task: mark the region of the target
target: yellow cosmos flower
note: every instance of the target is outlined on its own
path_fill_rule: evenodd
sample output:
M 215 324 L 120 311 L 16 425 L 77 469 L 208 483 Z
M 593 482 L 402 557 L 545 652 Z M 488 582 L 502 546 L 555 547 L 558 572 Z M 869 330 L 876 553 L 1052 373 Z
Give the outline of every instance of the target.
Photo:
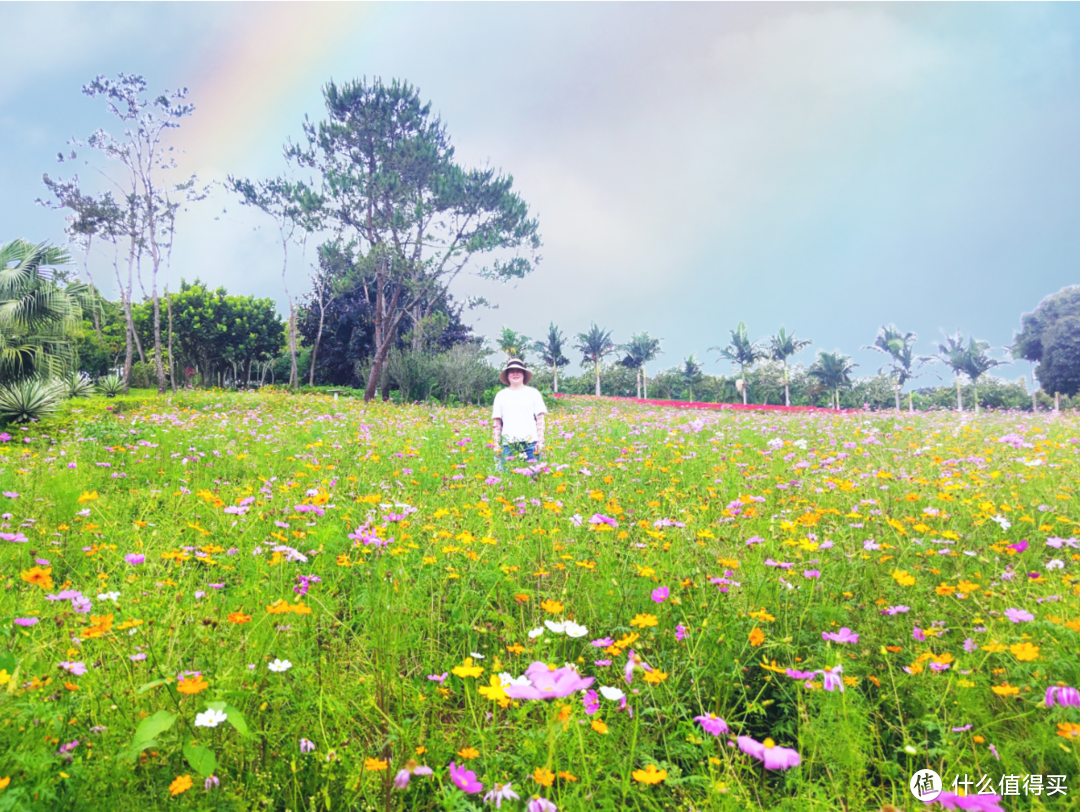
M 462 678 L 473 677 L 478 677 L 482 674 L 484 669 L 478 666 L 474 666 L 472 658 L 465 658 L 463 665 L 457 666 L 452 669 L 452 673 L 457 676 Z
M 463 759 L 468 760 L 476 759 L 480 755 L 479 751 L 470 746 L 457 752 L 457 755 Z
M 98 500 L 99 496 L 96 491 L 84 491 L 78 498 L 77 502 L 81 503 Z
M 551 771 L 546 768 L 539 767 L 535 769 L 532 778 L 538 783 L 547 788 L 551 787 L 555 779 L 555 775 Z
M 1007 682 L 999 686 L 993 686 L 991 691 L 1000 696 L 1011 696 L 1019 693 L 1019 687 L 1009 685 Z
M 560 614 L 564 609 L 564 605 L 560 602 L 550 599 L 545 599 L 540 605 L 543 610 L 552 614 Z
M 489 700 L 509 703 L 509 697 L 505 691 L 498 676 L 493 674 L 490 678 L 490 684 L 487 686 L 481 686 L 478 690 L 481 695 Z
M 632 773 L 634 780 L 647 785 L 653 785 L 663 782 L 667 777 L 667 771 L 659 769 L 654 765 L 650 764 L 643 770 L 637 770 Z
M 369 758 L 365 760 L 364 767 L 366 771 L 378 772 L 387 770 L 388 766 L 388 762 L 385 760 L 381 760 L 373 758 Z
M 1036 660 L 1039 654 L 1039 647 L 1035 646 L 1028 642 L 1021 642 L 1023 643 L 1011 645 L 1009 648 L 1010 651 L 1019 661 L 1024 662 Z
M 658 619 L 653 615 L 645 613 L 641 613 L 636 615 L 630 622 L 630 626 L 642 628 L 653 627 L 658 626 Z

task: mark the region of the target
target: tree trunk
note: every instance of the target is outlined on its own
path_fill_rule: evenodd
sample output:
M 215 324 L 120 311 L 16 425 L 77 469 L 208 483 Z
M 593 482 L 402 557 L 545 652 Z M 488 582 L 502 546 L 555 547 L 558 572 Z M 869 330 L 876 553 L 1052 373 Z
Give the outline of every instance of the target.
M 784 366 L 784 403 L 785 407 L 790 407 L 789 383 L 787 371 L 786 360 Z
M 175 362 L 173 352 L 173 319 L 171 307 L 171 297 L 166 287 L 165 291 L 167 308 L 168 324 L 168 352 L 169 358 L 170 380 L 172 392 L 175 394 L 176 390 L 176 373 Z
M 647 387 L 647 377 L 646 372 L 644 364 L 641 369 L 642 377 L 642 388 L 643 398 L 648 400 Z
M 1054 412 L 1056 413 L 1060 412 L 1060 392 L 1055 392 L 1054 399 Z
M 639 367 L 636 371 L 635 379 L 636 389 L 636 396 L 639 400 L 641 397 L 641 368 Z
M 597 397 L 601 396 L 601 389 L 600 366 L 598 361 L 595 367 L 595 372 L 596 376 L 595 381 L 595 394 Z
M 160 320 L 160 301 L 156 291 L 157 271 L 155 267 L 152 285 L 154 332 L 155 352 L 155 363 L 157 379 L 157 394 L 162 395 L 166 393 L 166 380 L 162 356 L 162 350 Z
M 554 393 L 558 393 L 558 365 L 553 365 L 553 378 L 554 384 L 553 389 Z
M 909 414 L 913 413 L 913 393 L 909 391 Z
M 320 290 L 318 299 L 320 310 L 320 314 L 317 332 L 312 351 L 310 365 L 309 386 L 314 386 L 314 375 L 315 371 L 317 354 L 320 344 L 324 324 L 325 308 L 322 295 Z
M 363 400 L 367 403 L 374 398 L 392 340 L 403 313 L 398 312 L 401 290 L 401 285 L 397 286 L 389 305 L 386 305 L 384 285 L 386 272 L 385 258 L 380 258 L 376 265 L 377 285 L 375 315 L 375 343 L 376 349 Z M 387 387 L 383 387 L 383 399 L 387 401 L 389 393 Z
M 1031 370 L 1032 388 L 1031 392 L 1032 400 L 1032 407 L 1033 413 L 1037 413 L 1038 409 L 1037 405 L 1036 386 L 1037 387 L 1034 370 L 1034 363 L 1033 360 L 1030 364 Z
M 957 396 L 957 411 L 962 413 L 963 409 L 962 401 L 961 382 L 959 376 L 958 375 L 956 380 Z
M 898 412 L 901 410 L 900 397 L 900 386 L 895 384 L 894 389 L 895 403 L 895 407 Z

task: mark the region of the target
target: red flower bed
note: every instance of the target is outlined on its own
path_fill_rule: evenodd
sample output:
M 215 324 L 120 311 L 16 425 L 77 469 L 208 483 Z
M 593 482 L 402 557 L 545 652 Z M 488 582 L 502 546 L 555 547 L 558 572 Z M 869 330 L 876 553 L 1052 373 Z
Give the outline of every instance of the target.
M 850 413 L 857 410 L 843 409 L 838 410 L 818 407 L 770 405 L 692 402 L 682 401 L 616 397 L 599 397 L 588 395 L 570 395 L 563 393 L 557 393 L 552 396 L 558 398 L 580 397 L 596 400 L 625 402 L 677 408 L 748 411 L 805 412 L 819 412 Z

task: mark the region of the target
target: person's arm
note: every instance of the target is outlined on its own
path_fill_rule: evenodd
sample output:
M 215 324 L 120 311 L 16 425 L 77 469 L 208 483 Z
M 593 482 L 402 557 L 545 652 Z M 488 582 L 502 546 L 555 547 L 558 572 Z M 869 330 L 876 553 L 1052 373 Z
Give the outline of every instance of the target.
M 537 444 L 537 452 L 542 451 L 544 446 L 545 428 L 545 413 L 541 413 L 536 415 Z
M 502 434 L 503 420 L 497 417 L 493 419 L 493 443 L 497 450 L 500 444 Z

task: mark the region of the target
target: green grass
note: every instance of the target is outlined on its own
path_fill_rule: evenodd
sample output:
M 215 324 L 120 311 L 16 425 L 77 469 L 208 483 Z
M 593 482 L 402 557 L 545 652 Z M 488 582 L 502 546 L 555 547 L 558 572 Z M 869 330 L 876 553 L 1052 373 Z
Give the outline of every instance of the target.
M 1080 684 L 1079 549 L 1046 545 L 1074 535 L 1079 425 L 1073 416 L 691 414 L 643 407 L 569 404 L 549 419 L 546 474 L 495 473 L 485 411 L 379 404 L 317 395 L 135 392 L 118 398 L 71 401 L 58 416 L 0 442 L 0 485 L 4 532 L 26 537 L 0 546 L 0 745 L 0 809 L 480 809 L 483 793 L 508 780 L 522 799 L 539 794 L 565 809 L 808 810 L 922 808 L 906 788 L 913 771 L 930 765 L 951 784 L 953 776 L 1076 775 L 1079 708 L 1044 706 L 1047 686 Z M 633 715 L 605 698 L 590 716 L 579 694 L 548 702 L 497 703 L 481 694 L 493 674 L 521 675 L 532 661 L 574 665 L 599 686 L 623 688 Z M 737 736 L 770 739 L 802 756 L 794 769 L 771 771 L 730 743 Z M 1073 809 L 1070 795 L 1006 798 L 1007 809 Z M 839 666 L 846 681 L 843 692 L 785 675 Z M 485 791 L 467 797 L 447 777 L 451 760 L 474 770 Z M 435 770 L 396 791 L 392 779 L 410 758 Z M 431 681 L 478 653 L 483 674 Z M 588 628 L 584 637 L 528 631 L 570 619 Z M 622 673 L 631 649 L 654 670 L 625 684 Z M 732 733 L 714 738 L 693 720 L 711 712 L 725 720 Z M 198 671 L 208 687 L 188 695 L 177 676 Z M 64 590 L 79 591 L 93 606 L 84 614 L 72 600 L 47 600 Z M 211 706 L 229 717 L 214 729 L 194 723 Z M 653 764 L 666 780 L 647 786 L 631 775 Z M 823 640 L 843 626 L 860 636 L 854 644 Z M 532 775 L 545 769 L 561 776 L 545 788 Z M 194 784 L 174 797 L 168 787 L 184 775 Z M 1013 623 L 1005 609 L 1027 610 L 1034 619 Z M 267 611 L 299 602 L 309 613 Z M 589 642 L 607 637 L 618 644 L 606 652 Z M 85 664 L 81 676 L 62 669 L 61 662 Z M 281 673 L 268 668 L 277 658 L 293 665 Z M 589 524 L 595 513 L 618 524 Z

